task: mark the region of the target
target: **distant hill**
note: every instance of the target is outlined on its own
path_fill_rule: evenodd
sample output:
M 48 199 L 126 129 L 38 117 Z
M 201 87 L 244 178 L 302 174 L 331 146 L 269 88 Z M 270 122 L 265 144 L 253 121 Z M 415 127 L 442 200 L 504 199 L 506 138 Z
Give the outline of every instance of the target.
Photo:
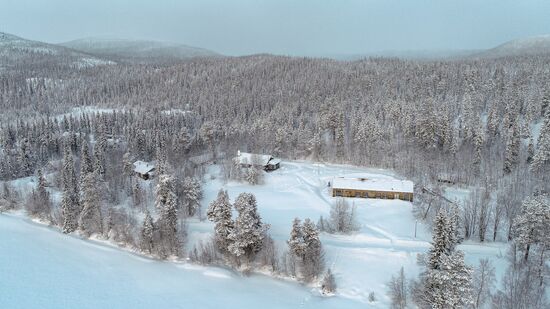
M 91 67 L 93 66 L 114 64 L 114 62 L 74 50 L 65 47 L 47 43 L 25 39 L 11 34 L 0 32 L 0 68 L 4 69 L 20 65 L 33 66 L 37 68 L 44 67 L 61 66 L 79 68 Z
M 177 43 L 173 43 L 143 40 L 134 40 L 110 38 L 85 38 L 62 43 L 59 45 L 66 47 L 92 54 L 100 56 L 107 57 L 114 59 L 131 60 L 142 60 L 146 61 L 155 60 L 181 60 L 199 57 L 217 57 L 221 55 L 209 50 L 190 46 Z
M 489 49 L 474 55 L 474 57 L 501 57 L 510 56 L 531 55 L 535 55 L 550 54 L 550 35 L 541 35 L 537 36 L 524 38 L 509 41 L 491 49 Z
M 316 55 L 312 55 L 315 57 L 328 58 L 345 61 L 353 61 L 371 57 L 394 58 L 414 60 L 442 60 L 466 57 L 479 52 L 479 50 L 389 50 L 387 51 L 381 51 L 358 54 L 338 54 Z

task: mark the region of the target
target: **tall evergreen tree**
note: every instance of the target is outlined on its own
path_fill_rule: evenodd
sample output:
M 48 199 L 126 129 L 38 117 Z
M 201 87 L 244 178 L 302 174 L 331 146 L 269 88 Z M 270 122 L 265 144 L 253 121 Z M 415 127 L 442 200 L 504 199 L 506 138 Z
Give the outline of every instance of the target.
M 153 220 L 148 210 L 146 210 L 145 217 L 142 226 L 140 235 L 141 237 L 140 242 L 140 246 L 141 250 L 150 254 L 151 254 L 154 248 L 154 238 L 153 240 L 154 227 Z
M 548 167 L 550 163 L 550 109 L 548 109 L 546 113 L 540 133 L 538 140 L 537 147 L 530 168 L 532 171 L 541 172 L 545 171 Z
M 164 257 L 171 255 L 179 255 L 181 250 L 181 243 L 178 235 L 177 202 L 177 197 L 174 192 L 173 183 L 173 177 L 166 175 L 160 175 L 156 190 L 156 200 L 155 204 L 159 213 L 158 226 L 160 233 L 160 239 L 163 247 L 160 253 Z
M 196 214 L 201 215 L 199 212 L 200 210 L 200 199 L 202 198 L 202 194 L 201 185 L 199 181 L 195 179 L 190 177 L 186 177 L 183 182 L 182 187 L 183 194 L 182 199 L 182 205 L 185 212 L 186 216 L 191 217 Z
M 230 233 L 229 238 L 232 242 L 228 248 L 231 253 L 238 258 L 244 257 L 247 261 L 251 261 L 257 253 L 261 250 L 268 226 L 262 223 L 261 218 L 257 210 L 257 204 L 255 196 L 249 193 L 241 193 L 234 202 L 234 206 L 238 213 L 233 231 Z
M 510 133 L 508 134 L 507 139 L 504 162 L 504 167 L 503 169 L 505 173 L 510 173 L 515 165 L 517 164 L 519 160 L 520 140 L 518 128 L 517 121 L 514 121 L 510 129 Z
M 527 262 L 532 246 L 540 246 L 547 250 L 550 248 L 550 229 L 549 225 L 550 219 L 550 203 L 547 196 L 539 195 L 534 197 L 526 199 L 521 206 L 521 211 L 514 221 L 514 240 L 524 253 L 524 260 Z
M 453 237 L 453 229 L 449 228 L 452 224 L 443 211 L 440 211 L 436 217 L 434 224 L 433 239 L 432 246 L 429 252 L 427 260 L 426 268 L 420 275 L 420 282 L 415 285 L 413 289 L 413 294 L 416 304 L 423 308 L 435 308 L 439 309 L 450 308 L 463 308 L 469 306 L 473 301 L 471 282 L 472 270 L 464 264 L 464 254 L 460 251 L 454 250 Z
M 233 230 L 235 224 L 232 218 L 232 208 L 227 191 L 219 190 L 217 199 L 210 204 L 207 212 L 207 216 L 209 220 L 215 223 L 215 227 L 214 231 L 215 235 L 214 238 L 217 246 L 222 253 L 228 253 L 228 248 L 231 242 L 229 236 Z
M 94 172 L 89 172 L 84 175 L 81 189 L 82 193 L 82 197 L 81 201 L 82 209 L 79 220 L 79 228 L 85 235 L 99 234 L 103 234 L 103 218 L 101 208 L 100 184 L 98 180 L 98 175 Z
M 305 219 L 302 228 L 303 242 L 304 240 L 305 251 L 302 268 L 302 274 L 305 280 L 310 281 L 318 277 L 322 272 L 324 268 L 324 259 L 322 246 L 319 237 L 319 232 L 315 224 L 309 219 Z
M 79 196 L 74 163 L 71 149 L 68 143 L 66 143 L 64 148 L 63 169 L 63 191 L 61 204 L 62 216 L 63 220 L 62 225 L 62 229 L 64 233 L 70 233 L 76 230 L 78 226 L 78 220 L 80 213 Z
M 306 245 L 304 242 L 304 238 L 302 232 L 302 227 L 301 220 L 295 217 L 292 227 L 289 240 L 287 240 L 287 243 L 291 252 L 296 256 L 303 259 L 306 249 Z

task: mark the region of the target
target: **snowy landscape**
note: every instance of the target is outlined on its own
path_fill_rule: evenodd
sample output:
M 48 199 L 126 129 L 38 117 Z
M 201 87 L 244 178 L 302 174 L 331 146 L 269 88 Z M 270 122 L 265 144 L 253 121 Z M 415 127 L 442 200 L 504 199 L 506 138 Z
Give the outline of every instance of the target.
M 536 0 L 439 2 L 421 1 L 284 1 L 120 1 L 20 0 L 0 4 L 0 308 L 255 308 L 500 309 L 550 309 L 550 28 L 550 2 Z

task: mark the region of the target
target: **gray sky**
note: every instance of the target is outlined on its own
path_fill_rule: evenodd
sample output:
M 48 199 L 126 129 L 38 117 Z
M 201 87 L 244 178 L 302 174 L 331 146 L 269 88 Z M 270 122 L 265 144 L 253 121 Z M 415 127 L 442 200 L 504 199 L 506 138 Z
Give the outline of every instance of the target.
M 456 50 L 489 48 L 514 38 L 550 33 L 550 1 L 545 0 L 261 0 L 76 0 L 0 0 L 0 30 L 27 38 L 55 43 L 89 36 L 108 36 L 178 42 L 210 49 L 228 55 L 239 55 L 263 52 L 296 55 L 358 54 L 384 51 L 423 50 Z

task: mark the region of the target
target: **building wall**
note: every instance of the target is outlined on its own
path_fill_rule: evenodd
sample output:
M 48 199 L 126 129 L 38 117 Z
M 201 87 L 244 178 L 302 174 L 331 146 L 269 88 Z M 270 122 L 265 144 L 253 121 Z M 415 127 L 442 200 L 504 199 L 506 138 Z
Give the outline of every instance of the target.
M 413 193 L 399 192 L 374 191 L 370 190 L 362 190 L 346 189 L 332 188 L 332 196 L 335 197 L 339 196 L 344 197 L 372 198 L 389 199 L 399 199 L 407 201 L 413 201 Z

